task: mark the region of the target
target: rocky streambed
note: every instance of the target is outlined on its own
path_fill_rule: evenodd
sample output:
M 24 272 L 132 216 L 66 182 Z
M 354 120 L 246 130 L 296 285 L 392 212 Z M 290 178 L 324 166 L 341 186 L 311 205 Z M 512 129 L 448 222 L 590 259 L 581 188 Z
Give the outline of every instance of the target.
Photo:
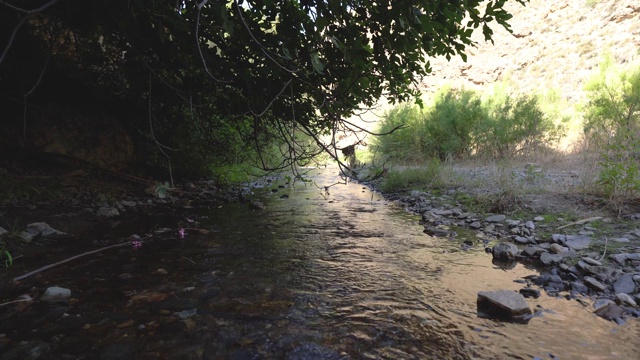
M 520 292 L 524 297 L 538 297 L 542 288 L 548 295 L 575 300 L 601 317 L 620 323 L 631 317 L 640 317 L 640 214 L 629 214 L 620 219 L 597 216 L 572 221 L 556 216 L 521 213 L 517 215 L 472 213 L 456 201 L 456 190 L 442 196 L 414 190 L 408 195 L 386 194 L 387 199 L 400 202 L 407 210 L 420 215 L 425 233 L 446 241 L 459 241 L 461 251 L 483 246 L 495 265 L 505 269 L 513 268 L 518 263 L 525 263 L 539 268 L 541 274 L 527 277 Z M 458 236 L 462 232 L 467 236 Z

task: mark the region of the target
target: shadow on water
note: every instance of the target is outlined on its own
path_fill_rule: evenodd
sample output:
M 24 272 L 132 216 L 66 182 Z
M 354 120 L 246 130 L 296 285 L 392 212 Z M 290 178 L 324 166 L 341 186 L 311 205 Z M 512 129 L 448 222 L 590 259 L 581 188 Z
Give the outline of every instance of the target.
M 27 310 L 4 314 L 0 329 L 10 354 L 21 340 L 44 343 L 56 358 L 68 358 L 301 359 L 509 359 L 625 359 L 638 358 L 640 349 L 638 321 L 620 326 L 597 317 L 577 302 L 544 296 L 527 302 L 541 312 L 526 325 L 497 322 L 476 316 L 476 298 L 478 290 L 519 289 L 524 286 L 513 281 L 536 272 L 521 265 L 507 271 L 495 266 L 480 244 L 461 252 L 459 243 L 423 235 L 415 217 L 358 184 L 331 187 L 328 194 L 311 185 L 281 189 L 274 193 L 265 188 L 261 196 L 268 210 L 251 212 L 245 204 L 228 204 L 216 209 L 200 209 L 194 217 L 213 232 L 207 235 L 189 233 L 183 240 L 173 231 L 134 251 L 128 248 L 55 273 L 36 280 L 44 284 L 63 286 L 72 289 L 72 302 L 49 305 L 35 304 Z M 319 173 L 314 181 L 321 186 L 337 182 L 332 169 Z

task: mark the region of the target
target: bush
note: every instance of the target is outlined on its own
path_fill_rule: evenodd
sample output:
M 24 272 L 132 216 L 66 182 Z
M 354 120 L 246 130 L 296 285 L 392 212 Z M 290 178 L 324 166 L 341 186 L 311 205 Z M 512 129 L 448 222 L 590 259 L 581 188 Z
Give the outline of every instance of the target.
M 640 66 L 635 68 L 618 69 L 611 65 L 611 59 L 605 59 L 600 65 L 600 71 L 586 85 L 588 101 L 584 111 L 585 115 L 585 134 L 593 146 L 601 152 L 602 159 L 598 183 L 606 196 L 613 200 L 618 201 L 635 197 L 640 195 Z
M 556 116 L 549 116 L 542 110 L 538 96 L 522 96 L 514 97 L 506 93 L 497 93 L 488 99 L 483 101 L 477 93 L 468 90 L 442 89 L 436 95 L 433 104 L 428 108 L 423 110 L 417 107 L 404 104 L 394 108 L 386 114 L 380 127 L 380 132 L 387 132 L 404 124 L 404 128 L 398 129 L 392 134 L 377 138 L 374 144 L 375 150 L 392 156 L 401 163 L 420 163 L 430 159 L 462 158 L 476 155 L 491 158 L 501 158 L 519 155 L 529 155 L 560 139 L 563 134 L 563 124 L 556 125 Z
M 470 146 L 478 123 L 482 122 L 486 115 L 482 107 L 482 103 L 478 95 L 474 91 L 450 89 L 446 91 L 438 93 L 432 109 L 423 116 L 421 126 L 426 130 L 426 134 L 419 134 L 425 136 L 422 152 L 424 156 L 438 158 L 443 161 L 450 156 L 458 158 L 470 155 L 472 150 Z
M 477 125 L 475 133 L 475 142 L 473 146 L 477 154 L 485 157 L 496 158 L 514 157 L 520 155 L 530 155 L 538 152 L 547 145 L 558 141 L 563 133 L 563 125 L 554 125 L 554 120 L 543 112 L 539 103 L 538 97 L 525 95 L 515 97 L 508 96 L 495 96 L 484 102 L 487 116 Z
M 372 143 L 375 152 L 379 152 L 393 157 L 395 161 L 406 163 L 419 162 L 422 157 L 421 151 L 422 145 L 422 136 L 417 133 L 424 130 L 419 126 L 422 113 L 420 107 L 407 104 L 400 104 L 389 111 L 385 114 L 377 132 L 387 135 L 375 137 Z M 392 133 L 388 133 L 395 129 Z

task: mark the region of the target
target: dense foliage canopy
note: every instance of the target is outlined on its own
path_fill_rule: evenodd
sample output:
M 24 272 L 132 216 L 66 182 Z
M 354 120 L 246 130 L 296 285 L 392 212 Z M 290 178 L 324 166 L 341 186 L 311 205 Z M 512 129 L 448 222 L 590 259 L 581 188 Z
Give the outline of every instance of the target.
M 182 147 L 191 140 L 202 140 L 211 152 L 221 151 L 237 143 L 235 157 L 247 146 L 260 150 L 277 138 L 283 145 L 285 162 L 263 165 L 276 167 L 308 158 L 316 151 L 328 150 L 335 155 L 335 137 L 315 149 L 298 140 L 301 132 L 319 141 L 318 136 L 334 134 L 352 126 L 346 118 L 385 95 L 392 102 L 412 99 L 417 93 L 416 83 L 430 71 L 429 58 L 440 55 L 464 57 L 464 49 L 472 44 L 472 31 L 480 29 L 488 41 L 493 33 L 488 24 L 494 22 L 507 28 L 510 15 L 504 10 L 505 0 L 453 0 L 203 0 L 199 1 L 167 0 L 31 0 L 27 1 L 0 1 L 0 87 L 2 99 L 21 104 L 29 97 L 40 102 L 75 98 L 80 104 L 89 95 L 108 109 L 125 109 L 132 129 L 147 136 L 164 153 L 170 147 Z M 76 92 L 62 90 L 61 83 L 78 87 Z

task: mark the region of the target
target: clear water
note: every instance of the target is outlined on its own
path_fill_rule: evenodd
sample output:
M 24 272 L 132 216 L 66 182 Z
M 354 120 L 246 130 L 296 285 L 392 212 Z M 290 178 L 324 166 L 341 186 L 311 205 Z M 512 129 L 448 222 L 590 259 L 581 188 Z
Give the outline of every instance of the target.
M 51 344 L 53 355 L 92 358 L 104 355 L 104 349 L 116 343 L 131 349 L 134 358 L 285 359 L 640 359 L 640 325 L 634 320 L 620 326 L 597 317 L 576 301 L 546 297 L 526 300 L 541 313 L 527 324 L 504 323 L 477 317 L 476 298 L 478 291 L 523 288 L 515 280 L 537 272 L 522 265 L 506 271 L 494 266 L 480 244 L 464 252 L 456 242 L 424 235 L 416 217 L 358 184 L 330 186 L 328 193 L 321 188 L 338 182 L 334 169 L 317 174 L 315 185 L 298 185 L 272 193 L 266 188 L 261 192 L 267 211 L 251 211 L 245 204 L 229 204 L 183 216 L 197 217 L 202 227 L 216 230 L 204 236 L 189 232 L 183 240 L 173 232 L 134 251 L 127 248 L 74 267 L 63 268 L 32 282 L 52 282 L 71 289 L 75 299 L 66 310 L 69 315 L 83 318 L 76 327 L 60 328 L 61 340 L 53 341 L 53 328 L 60 320 L 45 321 L 38 331 L 17 331 L 8 323 L 46 310 L 36 307 L 5 319 L 0 331 L 5 333 L 9 349 L 20 340 L 40 339 Z M 134 300 L 133 294 L 162 296 L 162 299 Z M 131 274 L 132 279 L 122 280 L 122 273 Z

